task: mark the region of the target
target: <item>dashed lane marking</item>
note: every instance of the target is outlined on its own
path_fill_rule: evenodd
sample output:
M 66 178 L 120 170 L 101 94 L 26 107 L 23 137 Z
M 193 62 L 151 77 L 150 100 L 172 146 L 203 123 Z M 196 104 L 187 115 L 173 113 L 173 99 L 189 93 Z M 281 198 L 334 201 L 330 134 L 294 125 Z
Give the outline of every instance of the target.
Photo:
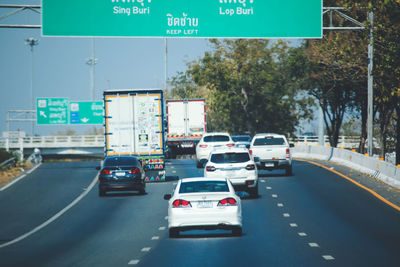
M 273 188 L 269 187 L 266 187 L 267 190 L 271 190 Z
M 277 206 L 279 207 L 283 207 L 284 206 L 283 203 L 278 203 Z
M 316 243 L 308 243 L 310 247 L 318 247 L 320 246 Z
M 131 260 L 131 262 L 130 260 L 128 264 L 131 265 L 136 265 L 141 261 L 139 260 Z
M 168 216 L 165 216 L 164 219 L 167 220 L 168 220 Z
M 295 223 L 290 223 L 290 227 L 294 227 L 292 228 L 297 227 L 299 226 Z
M 166 229 L 166 227 L 163 226 L 158 228 L 160 229 L 158 230 L 162 231 Z
M 322 257 L 326 260 L 334 260 L 335 258 L 333 256 L 329 255 L 323 255 Z
M 143 252 L 149 252 L 151 249 L 151 247 L 145 247 L 140 250 Z
M 261 183 L 265 183 L 267 181 L 263 180 L 260 180 Z
M 303 237 L 306 236 L 307 236 L 307 234 L 303 232 L 299 232 L 298 235 Z
M 152 240 L 159 240 L 159 236 L 154 236 L 153 235 Z
M 273 199 L 274 198 L 277 198 L 279 196 L 276 194 L 272 194 Z
M 290 214 L 288 213 L 284 213 L 283 216 L 286 217 L 290 217 Z

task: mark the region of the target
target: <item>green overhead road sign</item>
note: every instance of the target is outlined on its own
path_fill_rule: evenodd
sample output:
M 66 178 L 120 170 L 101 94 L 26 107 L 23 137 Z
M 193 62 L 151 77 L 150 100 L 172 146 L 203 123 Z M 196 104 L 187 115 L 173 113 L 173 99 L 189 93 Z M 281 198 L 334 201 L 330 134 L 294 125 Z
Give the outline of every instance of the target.
M 69 102 L 68 98 L 37 98 L 37 124 L 68 124 L 68 106 Z
M 243 38 L 322 38 L 322 0 L 70 0 L 66 1 L 42 0 L 42 35 L 47 36 L 103 36 L 115 37 L 119 36 L 140 37 L 162 37 Z
M 82 102 L 70 102 L 70 124 L 103 124 L 103 101 L 84 101 Z

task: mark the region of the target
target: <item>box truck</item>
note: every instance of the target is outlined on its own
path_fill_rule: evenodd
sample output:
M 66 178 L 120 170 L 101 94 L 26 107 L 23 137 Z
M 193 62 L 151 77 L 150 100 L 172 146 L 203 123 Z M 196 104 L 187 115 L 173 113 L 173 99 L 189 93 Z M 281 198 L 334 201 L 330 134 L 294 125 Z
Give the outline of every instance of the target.
M 174 159 L 177 155 L 188 154 L 195 154 L 195 149 L 197 144 L 206 130 L 206 103 L 204 99 L 189 99 L 185 100 L 166 100 L 167 126 L 167 144 L 170 157 Z
M 132 155 L 137 157 L 141 161 L 146 174 L 145 181 L 149 182 L 164 181 L 165 177 L 164 146 L 164 126 L 163 121 L 164 117 L 163 110 L 163 91 L 160 89 L 128 89 L 124 90 L 110 90 L 104 91 L 105 127 L 105 156 L 118 155 Z

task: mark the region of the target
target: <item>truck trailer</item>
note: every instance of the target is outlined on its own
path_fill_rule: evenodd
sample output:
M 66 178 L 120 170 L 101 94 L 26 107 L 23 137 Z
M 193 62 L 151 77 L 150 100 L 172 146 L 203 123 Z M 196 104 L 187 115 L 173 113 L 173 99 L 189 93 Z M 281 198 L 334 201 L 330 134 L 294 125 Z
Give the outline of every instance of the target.
M 206 131 L 206 103 L 204 99 L 186 99 L 184 100 L 166 100 L 167 126 L 167 143 L 169 155 L 172 158 L 176 158 L 176 155 L 189 154 L 195 154 L 195 148 L 202 136 Z
M 108 90 L 103 93 L 105 114 L 105 156 L 118 155 L 132 155 L 137 157 L 141 162 L 146 174 L 145 181 L 150 182 L 165 181 L 165 174 L 164 147 L 165 141 L 163 120 L 164 116 L 163 112 L 164 108 L 163 91 L 160 89 L 128 89 L 124 90 Z

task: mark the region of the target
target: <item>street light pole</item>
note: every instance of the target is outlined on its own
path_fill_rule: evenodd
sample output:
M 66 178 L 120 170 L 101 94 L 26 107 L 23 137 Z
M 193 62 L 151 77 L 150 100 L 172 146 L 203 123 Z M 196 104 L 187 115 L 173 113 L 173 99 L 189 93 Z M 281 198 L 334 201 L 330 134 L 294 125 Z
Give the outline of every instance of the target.
M 33 85 L 33 79 L 34 61 L 34 51 L 33 47 L 39 44 L 39 40 L 32 37 L 31 37 L 27 39 L 25 39 L 25 44 L 30 46 L 31 50 L 31 64 L 30 91 L 31 106 L 31 110 L 34 110 L 34 104 Z M 34 133 L 34 122 L 32 119 L 31 128 L 31 134 L 33 137 Z
M 90 93 L 91 101 L 94 101 L 95 95 L 95 83 L 94 79 L 95 75 L 95 64 L 97 64 L 97 60 L 95 57 L 95 42 L 94 37 L 92 37 L 91 42 L 91 57 L 85 62 L 91 67 L 90 72 L 90 82 L 91 84 L 90 89 Z

